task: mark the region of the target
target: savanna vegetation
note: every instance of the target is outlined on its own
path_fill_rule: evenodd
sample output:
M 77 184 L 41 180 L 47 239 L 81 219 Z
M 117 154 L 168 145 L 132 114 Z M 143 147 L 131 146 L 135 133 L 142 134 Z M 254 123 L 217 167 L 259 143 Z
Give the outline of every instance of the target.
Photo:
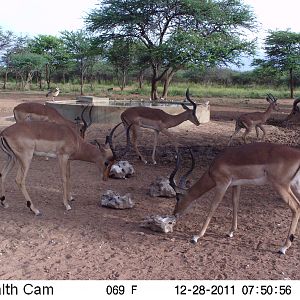
M 44 90 L 57 85 L 65 93 L 94 94 L 98 95 L 109 94 L 111 90 L 122 95 L 135 94 L 155 100 L 183 94 L 187 86 L 193 87 L 193 95 L 203 97 L 262 98 L 270 91 L 277 97 L 294 97 L 299 90 L 300 78 L 300 34 L 289 30 L 269 32 L 264 45 L 265 57 L 261 58 L 256 55 L 256 41 L 247 39 L 247 33 L 258 31 L 254 12 L 240 0 L 218 0 L 212 1 L 176 0 L 160 1 L 138 0 L 105 0 L 90 12 L 86 19 L 86 27 L 77 31 L 62 31 L 59 36 L 41 35 L 33 37 L 22 36 L 0 28 L 0 89 L 5 90 Z M 245 57 L 253 60 L 253 68 L 248 71 L 235 71 L 236 67 L 241 65 Z

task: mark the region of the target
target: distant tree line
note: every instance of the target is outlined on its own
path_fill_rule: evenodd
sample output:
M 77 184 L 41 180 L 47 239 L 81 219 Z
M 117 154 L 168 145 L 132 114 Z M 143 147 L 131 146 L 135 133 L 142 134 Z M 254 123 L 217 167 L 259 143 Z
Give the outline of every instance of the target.
M 270 31 L 265 41 L 265 58 L 254 59 L 252 71 L 240 72 L 232 70 L 228 66 L 240 66 L 243 56 L 255 57 L 256 42 L 247 40 L 247 32 L 256 30 L 256 21 L 252 10 L 240 0 L 197 1 L 191 0 L 170 0 L 166 1 L 140 0 L 104 0 L 86 18 L 86 28 L 76 31 L 62 31 L 59 36 L 41 35 L 31 38 L 0 29 L 0 73 L 2 80 L 1 88 L 6 89 L 8 80 L 15 80 L 21 89 L 30 89 L 31 84 L 35 84 L 41 89 L 50 88 L 52 84 L 75 82 L 80 84 L 83 95 L 85 82 L 92 86 L 96 83 L 115 82 L 123 90 L 130 82 L 137 81 L 140 89 L 145 81 L 151 84 L 151 100 L 166 98 L 171 81 L 203 83 L 215 83 L 223 85 L 289 85 L 292 98 L 295 86 L 300 86 L 300 33 L 285 31 Z M 158 94 L 158 85 L 163 87 L 162 95 Z

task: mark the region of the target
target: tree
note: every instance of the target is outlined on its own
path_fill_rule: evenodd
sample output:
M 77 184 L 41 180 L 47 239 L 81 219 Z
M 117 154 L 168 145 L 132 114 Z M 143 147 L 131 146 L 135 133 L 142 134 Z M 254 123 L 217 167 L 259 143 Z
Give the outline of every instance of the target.
M 26 89 L 29 83 L 31 82 L 33 75 L 34 72 L 39 71 L 44 67 L 47 61 L 46 61 L 45 57 L 39 54 L 32 53 L 28 52 L 23 52 L 25 53 L 16 53 L 11 55 L 10 60 L 10 67 L 20 76 L 21 80 L 21 85 L 22 89 Z
M 51 74 L 54 68 L 55 69 L 59 64 L 59 58 L 61 54 L 63 47 L 62 40 L 54 36 L 48 35 L 39 35 L 36 37 L 31 41 L 30 40 L 29 46 L 30 52 L 38 54 L 43 55 L 47 61 L 45 65 L 45 75 L 47 84 L 47 88 L 50 89 L 51 83 Z M 41 87 L 41 76 L 40 78 L 40 89 Z
M 8 77 L 8 73 L 12 71 L 13 71 L 11 59 L 11 57 L 15 54 L 23 52 L 27 49 L 28 41 L 29 41 L 27 36 L 16 36 L 14 35 L 10 32 L 8 32 L 9 36 L 8 38 L 8 35 L 5 37 L 10 39 L 9 43 L 8 44 L 6 39 L 5 45 L 2 49 L 2 56 L 0 60 L 0 62 L 3 66 L 4 74 L 3 89 L 6 89 L 6 85 Z
M 289 76 L 290 96 L 292 99 L 294 96 L 294 71 L 299 70 L 300 66 L 300 33 L 295 33 L 288 30 L 284 31 L 270 31 L 268 35 L 265 40 L 265 45 L 264 49 L 266 54 L 266 58 L 254 61 L 254 65 L 262 67 L 264 69 L 275 70 L 277 74 L 279 69 L 280 72 L 288 72 Z
M 227 62 L 238 63 L 237 57 L 243 52 L 249 53 L 253 51 L 253 43 L 242 40 L 242 29 L 250 30 L 255 28 L 254 17 L 249 7 L 243 4 L 241 0 L 166 0 L 103 0 L 98 8 L 93 10 L 86 18 L 87 29 L 98 35 L 99 41 L 110 42 L 116 39 L 122 38 L 140 41 L 144 48 L 143 54 L 147 57 L 152 70 L 151 91 L 151 100 L 158 100 L 158 82 L 164 81 L 163 99 L 167 96 L 167 88 L 173 76 L 178 70 L 186 68 L 195 63 L 204 66 L 209 66 Z
M 66 51 L 70 53 L 71 58 L 75 59 L 79 64 L 80 81 L 81 91 L 81 95 L 83 95 L 83 90 L 84 78 L 88 65 L 89 59 L 97 54 L 97 50 L 94 45 L 93 40 L 84 30 L 79 30 L 75 32 L 71 31 L 65 31 L 61 33 L 61 38 L 65 46 Z
M 119 85 L 122 91 L 125 88 L 126 84 L 126 77 L 128 72 L 130 68 L 133 64 L 134 54 L 134 45 L 132 41 L 124 39 L 125 38 L 121 38 L 113 41 L 107 52 L 107 56 L 110 63 L 114 66 L 116 73 Z

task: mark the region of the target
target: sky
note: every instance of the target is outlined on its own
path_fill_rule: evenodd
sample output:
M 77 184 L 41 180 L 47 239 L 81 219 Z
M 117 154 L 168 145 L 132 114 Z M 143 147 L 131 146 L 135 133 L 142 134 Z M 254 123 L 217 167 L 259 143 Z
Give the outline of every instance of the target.
M 48 1 L 36 0 L 0 0 L 1 5 L 0 14 L 0 27 L 4 30 L 10 30 L 19 35 L 27 35 L 31 37 L 42 34 L 59 36 L 59 33 L 65 30 L 71 31 L 75 31 L 84 27 L 84 19 L 91 10 L 97 7 L 99 0 L 52 0 Z M 257 37 L 259 46 L 261 46 L 269 30 L 283 30 L 290 29 L 294 32 L 300 32 L 300 16 L 299 14 L 300 0 L 244 0 L 243 2 L 251 7 L 260 25 L 260 31 L 254 34 L 251 34 L 250 38 Z
M 98 7 L 95 5 L 101 1 L 97 0 L 83 0 L 79 1 L 73 0 L 52 0 L 48 1 L 34 0 L 0 0 L 2 2 L 0 12 L 0 27 L 5 30 L 10 30 L 17 34 L 22 34 L 32 36 L 40 34 L 58 35 L 62 30 L 73 30 L 75 31 L 84 27 L 84 18 L 92 9 Z M 244 0 L 244 3 L 253 7 L 253 10 L 258 20 L 261 24 L 261 29 L 258 35 L 264 37 L 268 30 L 290 29 L 295 32 L 300 32 L 300 18 L 299 14 L 300 0 Z

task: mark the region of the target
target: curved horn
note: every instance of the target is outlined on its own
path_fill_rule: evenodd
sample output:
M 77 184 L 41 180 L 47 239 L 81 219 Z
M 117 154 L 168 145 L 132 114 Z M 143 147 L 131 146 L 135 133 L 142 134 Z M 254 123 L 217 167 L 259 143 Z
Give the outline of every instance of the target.
M 112 140 L 113 134 L 115 130 L 116 130 L 118 126 L 122 124 L 122 122 L 121 122 L 115 126 L 111 131 L 109 135 L 106 136 L 106 142 L 105 140 L 106 145 L 108 143 L 112 152 L 114 157 L 116 157 L 116 155 Z
M 277 97 L 276 99 L 272 94 L 267 94 L 267 98 L 266 99 L 267 101 L 276 102 L 277 101 Z
M 189 90 L 189 88 L 187 88 L 186 93 L 186 99 L 192 104 L 194 112 L 196 110 L 197 106 L 197 104 L 193 101 L 190 99 Z
M 116 153 L 114 148 L 112 138 L 113 140 L 113 135 L 118 126 L 124 123 L 122 122 L 121 122 L 118 124 L 113 128 L 108 136 L 106 136 L 106 144 L 108 143 L 115 159 L 121 158 L 121 157 L 125 155 L 125 154 L 128 150 L 130 145 L 130 136 L 129 132 L 131 127 L 133 124 L 131 124 L 127 127 L 126 132 L 127 143 L 125 148 L 118 156 Z
M 187 190 L 186 185 L 187 178 L 193 170 L 195 166 L 195 161 L 193 152 L 191 148 L 189 148 L 189 150 L 191 157 L 192 161 L 190 169 L 181 177 L 179 181 L 179 185 L 177 186 L 174 179 L 177 172 L 180 166 L 181 161 L 180 160 L 180 153 L 178 152 L 177 156 L 176 165 L 169 178 L 170 186 L 175 190 L 176 194 L 176 198 L 178 201 L 178 194 L 179 194 L 176 190 L 176 188 L 178 188 L 182 190 Z
M 176 188 L 177 186 L 174 179 L 177 172 L 180 166 L 180 152 L 178 151 L 177 155 L 176 164 L 174 169 L 170 175 L 169 178 L 170 185 L 174 190 L 176 193 L 177 195 Z
M 190 153 L 191 157 L 192 160 L 190 169 L 180 178 L 179 183 L 179 187 L 182 189 L 186 189 L 186 184 L 187 178 L 192 172 L 195 166 L 195 161 L 194 154 L 191 148 L 190 147 L 188 148 Z
M 81 129 L 81 133 L 83 138 L 88 127 L 92 124 L 92 120 L 91 116 L 93 107 L 93 106 L 94 105 L 90 106 L 89 114 L 88 112 L 89 120 L 89 122 L 86 121 L 84 117 L 84 114 L 86 110 L 89 106 L 88 104 L 87 107 L 86 105 L 82 111 L 81 115 L 81 119 L 83 123 L 83 125 Z

